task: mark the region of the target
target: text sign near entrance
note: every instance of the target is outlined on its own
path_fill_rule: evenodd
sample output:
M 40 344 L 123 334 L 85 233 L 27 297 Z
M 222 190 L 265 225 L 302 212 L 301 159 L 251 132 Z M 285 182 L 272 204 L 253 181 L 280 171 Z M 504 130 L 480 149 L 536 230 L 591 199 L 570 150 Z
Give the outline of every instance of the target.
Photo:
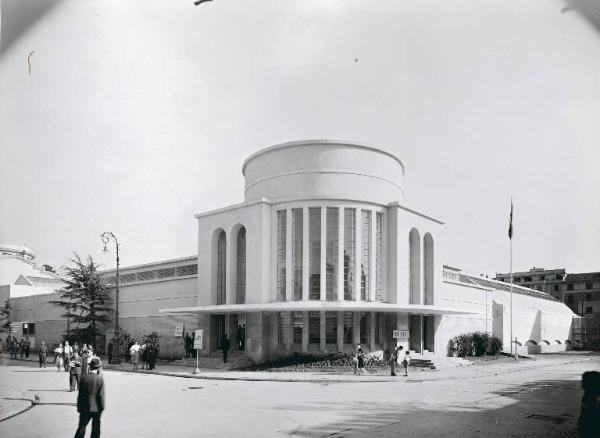
M 177 326 L 176 324 L 174 335 L 175 338 L 182 337 L 183 335 L 183 331 L 184 329 L 183 324 L 178 324 Z
M 196 331 L 195 329 L 194 345 L 194 349 L 198 350 L 202 350 L 203 340 L 203 329 L 197 329 Z
M 396 339 L 404 340 L 408 340 L 409 336 L 409 334 L 408 330 L 393 330 L 393 338 Z

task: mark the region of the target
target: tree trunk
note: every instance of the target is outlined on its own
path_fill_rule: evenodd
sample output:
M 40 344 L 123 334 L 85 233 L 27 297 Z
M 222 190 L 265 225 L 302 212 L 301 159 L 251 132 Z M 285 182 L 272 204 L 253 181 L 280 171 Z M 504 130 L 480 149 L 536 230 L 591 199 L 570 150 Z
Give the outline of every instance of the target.
M 98 351 L 96 349 L 96 332 L 95 319 L 92 319 L 92 343 L 94 351 L 94 352 Z

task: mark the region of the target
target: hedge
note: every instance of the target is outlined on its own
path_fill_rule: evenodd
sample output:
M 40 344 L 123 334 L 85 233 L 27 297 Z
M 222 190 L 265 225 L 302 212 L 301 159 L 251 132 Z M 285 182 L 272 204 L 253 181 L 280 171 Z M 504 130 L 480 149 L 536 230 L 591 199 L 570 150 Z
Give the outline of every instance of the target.
M 462 357 L 471 356 L 481 356 L 485 354 L 492 355 L 498 354 L 502 348 L 502 340 L 496 336 L 492 336 L 485 332 L 476 331 L 464 334 L 460 334 L 449 340 L 447 350 L 447 355 L 451 357 L 456 356 Z

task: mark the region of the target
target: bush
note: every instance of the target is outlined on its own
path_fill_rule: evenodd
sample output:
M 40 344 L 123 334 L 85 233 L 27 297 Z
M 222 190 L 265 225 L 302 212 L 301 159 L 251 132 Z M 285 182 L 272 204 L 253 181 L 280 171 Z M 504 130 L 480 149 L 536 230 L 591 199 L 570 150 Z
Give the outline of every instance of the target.
M 502 342 L 498 337 L 492 336 L 485 332 L 470 332 L 472 333 L 460 334 L 449 340 L 447 350 L 448 356 L 457 356 L 461 357 L 472 356 L 481 356 L 485 354 L 494 355 L 498 353 L 502 348 Z

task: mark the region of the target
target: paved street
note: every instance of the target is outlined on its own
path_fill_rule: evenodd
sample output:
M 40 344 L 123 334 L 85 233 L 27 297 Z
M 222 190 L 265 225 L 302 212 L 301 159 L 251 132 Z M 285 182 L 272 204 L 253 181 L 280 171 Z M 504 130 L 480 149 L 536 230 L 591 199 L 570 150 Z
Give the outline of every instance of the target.
M 578 354 L 548 355 L 535 361 L 481 366 L 416 374 L 408 380 L 400 379 L 395 382 L 370 382 L 342 383 L 324 379 L 314 383 L 294 382 L 206 380 L 106 370 L 107 408 L 102 419 L 102 436 L 188 437 L 209 436 L 274 436 L 327 437 L 373 436 L 377 437 L 420 436 L 517 436 L 556 437 L 573 436 L 581 398 L 580 377 L 585 370 L 600 369 L 600 356 Z M 73 436 L 77 424 L 76 393 L 68 392 L 67 375 L 50 368 L 41 370 L 28 363 L 4 361 L 0 369 L 0 385 L 8 385 L 39 396 L 40 402 L 32 408 L 0 423 L 0 436 L 5 437 L 22 437 Z

